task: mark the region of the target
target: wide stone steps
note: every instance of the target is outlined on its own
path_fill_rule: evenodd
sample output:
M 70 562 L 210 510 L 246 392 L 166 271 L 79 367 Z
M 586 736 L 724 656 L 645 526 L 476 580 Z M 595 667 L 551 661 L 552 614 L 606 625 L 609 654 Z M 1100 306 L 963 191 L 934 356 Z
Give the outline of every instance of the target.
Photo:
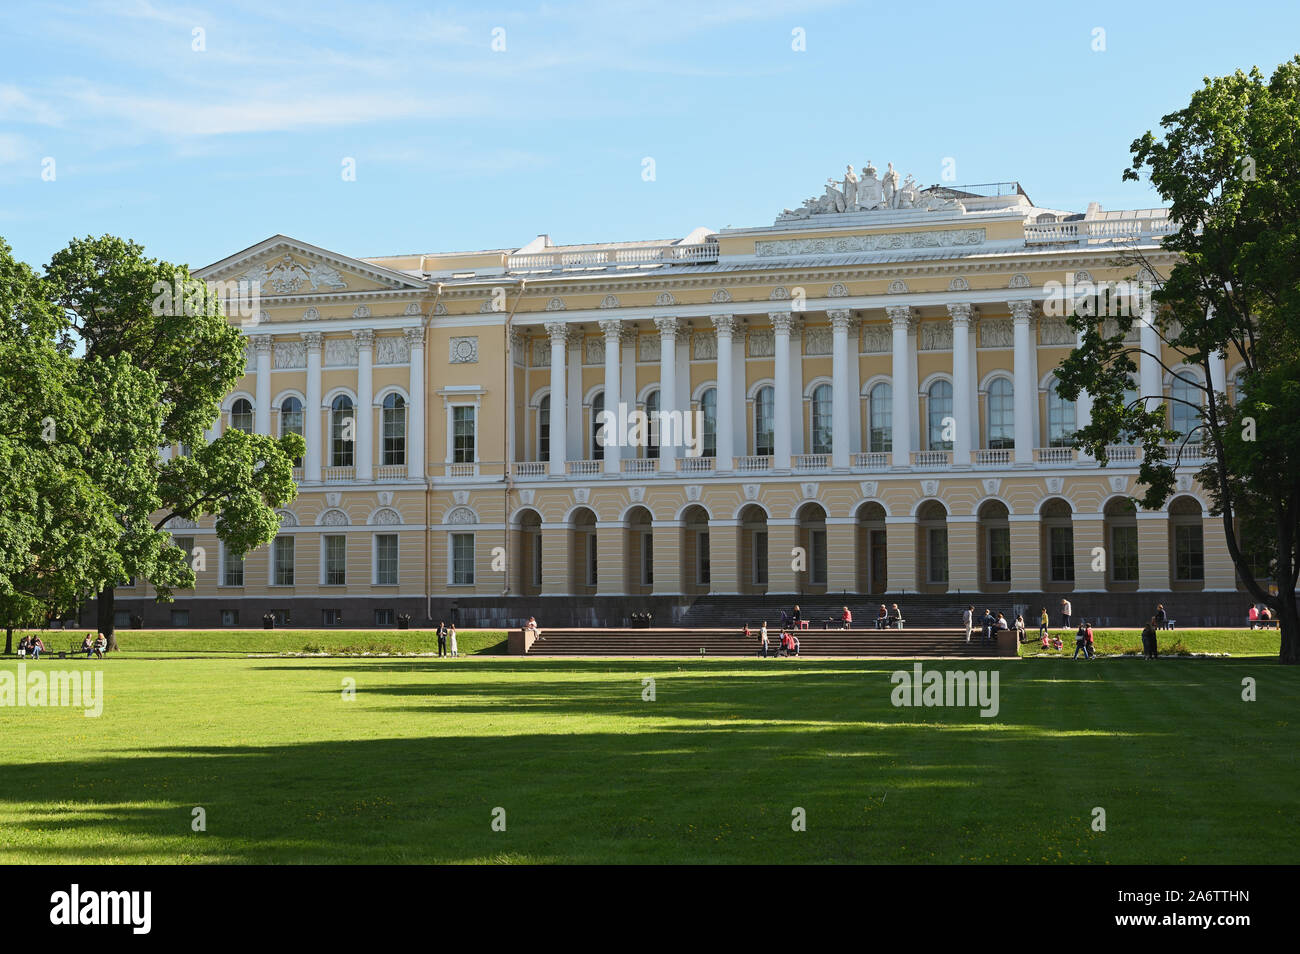
M 531 656 L 756 656 L 759 651 L 759 637 L 744 638 L 733 629 L 562 629 L 544 629 L 542 639 L 533 643 L 526 653 Z M 997 646 L 974 639 L 968 644 L 962 631 L 946 629 L 887 630 L 863 629 L 845 631 L 810 629 L 799 632 L 801 657 L 872 656 L 898 658 L 927 657 L 986 657 L 1000 654 Z M 779 649 L 780 632 L 769 627 L 769 654 L 774 655 Z M 1004 647 L 1001 655 L 1015 655 Z

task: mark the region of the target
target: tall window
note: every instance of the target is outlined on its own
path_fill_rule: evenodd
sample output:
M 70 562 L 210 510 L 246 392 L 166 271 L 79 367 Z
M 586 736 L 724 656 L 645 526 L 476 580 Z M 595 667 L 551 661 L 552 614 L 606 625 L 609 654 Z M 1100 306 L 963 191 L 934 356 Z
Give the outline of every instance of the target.
M 1112 582 L 1139 582 L 1138 562 L 1138 533 L 1136 525 L 1119 525 L 1111 528 L 1111 554 Z
M 646 458 L 659 458 L 659 443 L 660 433 L 659 422 L 660 394 L 658 390 L 654 390 L 646 396 L 644 407 L 648 422 L 647 445 L 645 451 Z
M 697 535 L 697 583 L 706 585 L 711 584 L 710 535 L 708 531 L 700 531 Z
M 538 406 L 537 457 L 539 461 L 549 460 L 550 450 L 550 396 L 548 395 L 541 399 Z
M 947 583 L 949 578 L 948 563 L 948 535 L 946 527 L 933 527 L 928 530 L 928 580 L 932 583 Z
M 821 384 L 813 390 L 811 402 L 811 432 L 812 454 L 828 454 L 832 452 L 832 387 L 827 384 Z
M 997 526 L 989 528 L 987 541 L 989 557 L 989 571 L 988 578 L 990 583 L 1009 583 L 1011 579 L 1011 556 L 1009 527 Z
M 1234 404 L 1239 405 L 1247 398 L 1247 394 L 1245 384 L 1245 371 L 1244 369 L 1237 372 L 1234 376 L 1233 382 L 1234 386 Z
M 1049 556 L 1050 578 L 1053 582 L 1068 582 L 1074 580 L 1073 532 L 1072 526 L 1057 526 L 1049 528 Z
M 353 466 L 354 461 L 355 431 L 354 407 L 351 398 L 345 395 L 339 395 L 333 401 L 331 407 L 331 459 L 333 467 L 344 467 Z
M 472 406 L 457 406 L 452 409 L 453 415 L 453 463 L 473 463 L 476 459 L 475 453 L 476 425 L 476 408 Z
M 473 585 L 475 577 L 474 568 L 474 533 L 456 533 L 451 535 L 452 561 L 452 585 Z
M 1174 529 L 1175 543 L 1175 579 L 1179 581 L 1204 581 L 1204 560 L 1202 527 L 1199 523 L 1176 525 Z
M 323 537 L 325 574 L 323 582 L 327 585 L 346 585 L 346 535 L 327 535 Z
M 591 408 L 591 440 L 592 460 L 603 460 L 605 455 L 604 441 L 613 437 L 605 434 L 603 422 L 604 402 L 604 395 L 602 391 L 593 397 Z
M 304 432 L 303 405 L 298 398 L 290 396 L 284 399 L 280 407 L 280 437 L 291 433 L 302 436 Z M 303 461 L 299 458 L 294 461 L 294 467 L 301 467 Z
M 756 456 L 770 456 L 774 454 L 774 388 L 765 385 L 757 391 L 754 401 L 754 429 L 755 445 L 754 452 Z
M 1057 392 L 1055 378 L 1048 387 L 1047 400 L 1048 422 L 1048 446 L 1053 447 L 1065 447 L 1071 445 L 1074 432 L 1077 428 L 1075 403 L 1060 396 Z
M 230 552 L 223 547 L 224 553 L 223 576 L 223 585 L 233 587 L 242 587 L 244 583 L 244 555 L 237 555 Z
M 230 415 L 230 426 L 245 433 L 252 433 L 254 426 L 254 414 L 252 405 L 246 398 L 240 398 L 232 404 Z
M 953 443 L 951 439 L 944 439 L 945 431 L 953 421 L 953 391 L 951 383 L 945 380 L 939 380 L 931 384 L 928 393 L 928 450 L 952 450 Z
M 1171 427 L 1184 437 L 1192 433 L 1201 423 L 1201 390 L 1195 379 L 1185 374 L 1174 375 L 1170 390 L 1170 405 Z M 1199 433 L 1193 440 L 1199 440 Z
M 709 388 L 702 393 L 700 403 L 700 409 L 702 417 L 702 456 L 711 458 L 716 457 L 717 449 L 717 388 Z M 730 461 L 725 466 L 730 467 Z
M 824 585 L 827 580 L 827 539 L 825 530 L 810 530 L 809 535 L 810 546 L 809 575 L 810 583 L 814 585 Z
M 1014 448 L 1014 391 L 1012 382 L 1006 378 L 998 377 L 990 383 L 987 395 L 987 420 L 988 447 L 994 449 Z
M 647 532 L 641 535 L 642 579 L 642 585 L 652 586 L 654 581 L 653 570 L 653 533 Z
M 869 452 L 880 453 L 892 451 L 892 384 L 881 382 L 873 386 L 869 393 Z
M 375 585 L 396 585 L 398 581 L 398 536 L 394 534 L 380 534 L 375 536 Z
M 275 585 L 281 585 L 290 586 L 294 585 L 295 547 L 295 538 L 291 536 L 276 536 L 273 545 L 274 569 L 273 581 Z
M 383 464 L 389 466 L 406 464 L 406 405 L 404 399 L 396 393 L 391 393 L 384 398 L 382 405 Z
M 755 585 L 766 585 L 768 581 L 768 531 L 753 531 L 753 581 Z

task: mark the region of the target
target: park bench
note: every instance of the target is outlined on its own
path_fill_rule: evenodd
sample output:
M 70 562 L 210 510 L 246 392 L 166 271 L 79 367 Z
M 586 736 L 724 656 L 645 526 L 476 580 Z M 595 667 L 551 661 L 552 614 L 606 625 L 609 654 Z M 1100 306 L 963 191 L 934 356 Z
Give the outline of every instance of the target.
M 1278 628 L 1280 621 L 1276 619 L 1257 619 L 1255 620 L 1248 620 L 1249 629 L 1254 630 L 1257 628 L 1261 629 Z

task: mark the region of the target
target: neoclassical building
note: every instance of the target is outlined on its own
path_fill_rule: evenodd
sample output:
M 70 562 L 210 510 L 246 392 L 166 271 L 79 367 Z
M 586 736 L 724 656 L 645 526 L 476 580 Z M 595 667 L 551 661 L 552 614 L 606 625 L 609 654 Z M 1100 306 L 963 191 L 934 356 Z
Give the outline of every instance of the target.
M 173 529 L 181 544 L 207 552 L 196 589 L 155 607 L 145 581 L 117 591 L 123 614 L 139 612 L 150 625 L 257 625 L 268 611 L 297 625 L 385 626 L 407 612 L 416 626 L 458 608 L 464 621 L 517 619 L 542 606 L 551 617 L 615 622 L 637 606 L 682 607 L 711 595 L 806 594 L 1023 594 L 1032 602 L 1071 593 L 1175 600 L 1208 609 L 1242 602 L 1220 528 L 1188 466 L 1167 509 L 1134 510 L 1139 447 L 1114 446 L 1108 468 L 1070 448 L 1071 432 L 1089 417 L 1088 396 L 1067 403 L 1054 390 L 1054 370 L 1077 341 L 1062 316 L 1062 294 L 1139 279 L 1134 250 L 1158 269 L 1171 263 L 1160 242 L 1171 226 L 1164 210 L 1073 212 L 1035 206 L 1017 183 L 922 190 L 890 170 L 880 177 L 870 167 L 761 227 L 692 231 L 681 239 L 556 246 L 545 234 L 520 247 L 355 259 L 278 234 L 197 272 L 205 281 L 254 283 L 261 297 L 249 314 L 231 316 L 247 339 L 247 374 L 224 402 L 220 427 L 306 437 L 297 496 L 274 543 L 239 560 L 222 551 L 210 522 Z M 1164 348 L 1164 365 L 1143 358 L 1135 391 L 1174 393 L 1201 374 Z M 1235 398 L 1235 357 L 1216 361 L 1213 386 Z M 1145 319 L 1132 332 L 1154 354 L 1164 346 Z M 1196 415 L 1175 403 L 1173 426 L 1189 431 Z M 663 425 L 638 434 L 638 412 Z

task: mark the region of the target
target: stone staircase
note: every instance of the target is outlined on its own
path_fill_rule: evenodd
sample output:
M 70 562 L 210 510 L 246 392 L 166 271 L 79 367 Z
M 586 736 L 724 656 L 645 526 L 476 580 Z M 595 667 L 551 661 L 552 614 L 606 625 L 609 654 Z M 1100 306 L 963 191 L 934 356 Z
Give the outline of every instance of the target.
M 1006 613 L 1009 622 L 1014 619 L 1013 607 L 1020 601 L 1015 594 L 927 594 L 906 593 L 881 595 L 832 594 L 828 595 L 773 596 L 755 595 L 699 597 L 683 614 L 677 625 L 695 628 L 739 628 L 748 622 L 753 630 L 766 619 L 770 631 L 780 623 L 782 611 L 789 612 L 794 605 L 800 605 L 802 617 L 810 622 L 812 628 L 819 629 L 826 618 L 840 619 L 843 606 L 848 606 L 853 615 L 855 628 L 873 625 L 881 603 L 889 607 L 898 603 L 909 628 L 952 628 L 960 625 L 962 612 L 967 605 L 975 604 L 977 620 L 986 608 Z M 1037 629 L 1037 606 L 1032 609 L 1032 629 Z M 1031 621 L 1030 612 L 1026 612 L 1027 628 Z

